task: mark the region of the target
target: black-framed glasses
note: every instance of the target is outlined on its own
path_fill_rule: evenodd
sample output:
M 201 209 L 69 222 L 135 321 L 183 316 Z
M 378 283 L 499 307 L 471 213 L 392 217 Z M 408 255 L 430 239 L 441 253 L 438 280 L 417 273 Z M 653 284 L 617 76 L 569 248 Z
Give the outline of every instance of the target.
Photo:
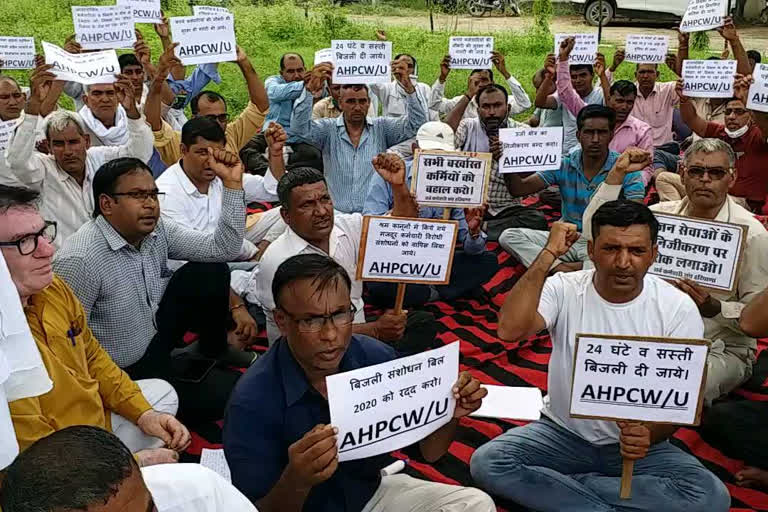
M 115 197 L 123 196 L 128 197 L 135 200 L 143 202 L 150 198 L 156 201 L 161 197 L 165 195 L 165 193 L 156 190 L 152 191 L 137 191 L 114 193 L 108 195 Z
M 728 108 L 724 109 L 724 115 L 727 116 L 734 114 L 738 116 L 744 115 L 748 112 L 746 109 L 740 108 Z
M 216 121 L 220 123 L 225 123 L 229 121 L 229 114 L 227 113 L 222 113 L 224 114 L 214 115 L 212 115 L 214 114 L 202 116 L 204 117 L 211 120 Z
M 309 333 L 319 332 L 325 324 L 326 321 L 331 321 L 335 327 L 345 327 L 353 322 L 357 310 L 355 306 L 351 304 L 350 309 L 329 315 L 322 315 L 299 319 L 281 307 L 277 307 L 286 314 L 290 318 L 296 322 L 300 332 Z
M 718 167 L 712 168 L 699 166 L 686 167 L 687 174 L 692 177 L 700 180 L 706 174 L 714 181 L 718 181 L 722 179 L 727 175 L 732 174 L 732 169 L 716 168 Z
M 34 253 L 38 246 L 39 237 L 45 238 L 49 243 L 53 243 L 57 234 L 57 223 L 53 221 L 45 221 L 45 226 L 39 231 L 35 233 L 27 234 L 18 239 L 18 240 L 6 242 L 0 242 L 0 247 L 8 247 L 15 246 L 21 255 L 28 255 Z

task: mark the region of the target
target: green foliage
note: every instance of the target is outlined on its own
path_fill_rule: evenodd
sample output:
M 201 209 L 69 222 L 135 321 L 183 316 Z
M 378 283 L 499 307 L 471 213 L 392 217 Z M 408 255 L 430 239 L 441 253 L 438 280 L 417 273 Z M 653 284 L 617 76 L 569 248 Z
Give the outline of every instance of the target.
M 549 26 L 553 13 L 553 8 L 551 0 L 534 0 L 533 4 L 534 26 L 537 32 L 548 34 L 550 33 Z
M 700 32 L 694 32 L 691 37 L 691 47 L 693 50 L 704 51 L 708 50 L 710 41 L 708 33 L 705 30 Z

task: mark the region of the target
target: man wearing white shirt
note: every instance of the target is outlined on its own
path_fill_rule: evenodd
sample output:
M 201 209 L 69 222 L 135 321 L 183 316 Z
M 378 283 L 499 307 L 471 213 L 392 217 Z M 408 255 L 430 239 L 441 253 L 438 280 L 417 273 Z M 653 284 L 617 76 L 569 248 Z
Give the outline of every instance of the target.
M 508 295 L 499 315 L 498 337 L 505 340 L 520 340 L 548 328 L 553 346 L 548 375 L 548 391 L 542 419 L 506 432 L 478 449 L 472 456 L 470 467 L 474 479 L 485 490 L 541 512 L 612 512 L 618 510 L 679 512 L 726 512 L 731 502 L 727 487 L 695 458 L 666 441 L 677 428 L 673 425 L 571 418 L 569 411 L 576 337 L 577 333 L 703 339 L 704 327 L 693 299 L 662 279 L 646 273 L 657 257 L 658 223 L 647 206 L 627 200 L 606 202 L 592 217 L 593 241 L 588 241 L 588 251 L 596 269 L 549 275 L 551 264 L 568 251 L 579 236 L 574 224 L 555 222 L 546 246 Z M 623 459 L 635 461 L 631 500 L 619 498 Z

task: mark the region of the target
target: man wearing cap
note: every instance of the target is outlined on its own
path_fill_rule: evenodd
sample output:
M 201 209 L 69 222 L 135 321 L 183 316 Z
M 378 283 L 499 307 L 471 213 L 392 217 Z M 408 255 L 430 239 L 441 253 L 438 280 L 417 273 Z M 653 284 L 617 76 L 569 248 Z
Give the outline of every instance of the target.
M 450 219 L 458 221 L 458 231 L 457 242 L 463 246 L 455 252 L 449 284 L 443 286 L 423 285 L 410 285 L 406 287 L 405 306 L 409 307 L 440 299 L 449 300 L 462 296 L 477 288 L 493 276 L 499 268 L 495 254 L 486 251 L 486 235 L 482 230 L 485 207 L 468 209 L 455 208 L 451 209 Z M 414 151 L 418 148 L 433 151 L 454 151 L 454 135 L 450 126 L 441 122 L 435 121 L 426 123 L 418 130 L 416 140 L 411 147 Z M 371 180 L 363 210 L 363 215 L 383 215 L 391 212 L 394 204 L 394 197 L 391 185 L 377 173 Z M 367 286 L 370 294 L 369 302 L 383 306 L 393 304 L 396 292 L 396 284 L 390 283 L 368 282 Z M 419 218 L 436 219 L 443 219 L 444 208 L 423 207 L 419 209 Z M 412 158 L 405 160 L 406 170 L 406 186 L 410 189 L 412 174 Z

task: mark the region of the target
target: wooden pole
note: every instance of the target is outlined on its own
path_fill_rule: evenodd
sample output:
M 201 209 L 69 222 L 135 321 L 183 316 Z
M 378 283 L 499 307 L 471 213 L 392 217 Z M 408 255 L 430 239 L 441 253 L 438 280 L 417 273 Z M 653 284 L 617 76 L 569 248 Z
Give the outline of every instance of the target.
M 630 499 L 631 495 L 631 484 L 634 464 L 634 460 L 623 459 L 622 470 L 621 484 L 620 491 L 620 499 Z
M 442 218 L 444 219 L 442 220 L 450 220 L 451 216 L 451 208 L 444 208 L 443 214 Z
M 396 315 L 400 315 L 403 310 L 404 296 L 406 288 L 406 283 L 398 283 L 397 287 L 395 304 L 394 311 Z
M 432 33 L 434 33 L 434 29 L 433 10 L 433 4 L 432 0 L 427 0 L 427 1 L 429 8 L 430 29 Z

